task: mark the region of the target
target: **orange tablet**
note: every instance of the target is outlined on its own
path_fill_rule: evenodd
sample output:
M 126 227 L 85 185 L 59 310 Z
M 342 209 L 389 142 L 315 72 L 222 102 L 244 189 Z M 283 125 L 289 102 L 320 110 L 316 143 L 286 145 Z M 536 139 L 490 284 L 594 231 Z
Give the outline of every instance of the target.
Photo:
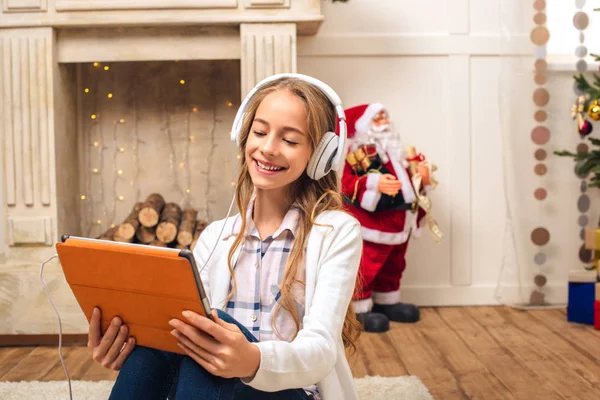
M 177 345 L 177 340 L 169 333 L 173 329 L 168 322 L 174 318 L 182 319 L 182 311 L 191 310 L 211 318 L 209 302 L 207 298 L 191 251 L 68 236 L 62 236 L 62 243 L 57 244 L 57 251 L 66 279 L 89 323 L 94 306 L 98 306 L 102 312 L 102 333 L 106 331 L 113 317 L 118 315 L 128 327 L 130 336 L 134 336 L 138 345 L 185 354 Z

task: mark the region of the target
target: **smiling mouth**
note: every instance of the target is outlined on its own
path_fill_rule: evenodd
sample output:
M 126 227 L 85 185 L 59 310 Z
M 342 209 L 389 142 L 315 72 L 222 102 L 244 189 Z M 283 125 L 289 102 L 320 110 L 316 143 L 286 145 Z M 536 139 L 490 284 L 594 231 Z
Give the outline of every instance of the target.
M 256 164 L 262 169 L 268 171 L 275 172 L 284 170 L 285 168 L 272 165 L 268 165 L 261 162 L 257 160 L 255 160 Z

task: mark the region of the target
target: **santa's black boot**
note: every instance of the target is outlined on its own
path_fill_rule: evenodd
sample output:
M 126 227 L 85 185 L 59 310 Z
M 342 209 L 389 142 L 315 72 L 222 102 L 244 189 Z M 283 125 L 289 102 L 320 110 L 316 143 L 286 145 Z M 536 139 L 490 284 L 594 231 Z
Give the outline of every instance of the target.
M 419 321 L 420 317 L 420 313 L 418 307 L 412 304 L 408 303 L 397 303 L 393 304 L 374 304 L 372 311 L 374 313 L 380 313 L 386 316 L 389 320 L 397 322 L 406 323 L 413 323 Z
M 362 313 L 357 313 L 356 316 L 357 320 L 362 324 L 364 331 L 374 333 L 381 333 L 385 332 L 389 330 L 389 319 L 384 315 L 380 313 L 370 312 L 366 312 Z

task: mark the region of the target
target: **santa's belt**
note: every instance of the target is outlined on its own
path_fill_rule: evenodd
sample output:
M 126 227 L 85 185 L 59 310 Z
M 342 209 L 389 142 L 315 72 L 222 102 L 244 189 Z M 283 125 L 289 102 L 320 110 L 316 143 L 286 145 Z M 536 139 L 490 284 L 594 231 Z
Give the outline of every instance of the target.
M 411 211 L 412 213 L 416 213 L 418 209 L 419 205 L 418 199 L 410 203 L 401 203 L 388 208 L 382 210 L 378 210 L 374 211 L 375 213 L 380 212 L 393 211 L 397 210 L 398 211 Z M 343 201 L 344 203 L 358 207 L 360 207 L 360 203 L 357 201 L 352 202 L 352 198 L 343 195 Z

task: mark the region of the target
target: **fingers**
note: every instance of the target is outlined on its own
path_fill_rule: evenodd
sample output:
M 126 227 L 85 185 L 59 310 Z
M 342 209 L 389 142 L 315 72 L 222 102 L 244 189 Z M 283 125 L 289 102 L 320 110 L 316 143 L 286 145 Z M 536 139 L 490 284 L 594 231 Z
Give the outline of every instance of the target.
M 121 321 L 119 317 L 115 317 L 112 322 L 110 326 L 100 341 L 100 342 L 93 350 L 93 359 L 101 364 L 112 345 L 119 332 L 119 329 L 121 325 Z
M 231 339 L 228 329 L 223 328 L 220 324 L 191 311 L 184 311 L 182 314 L 193 326 L 215 338 L 218 342 L 223 343 L 229 343 Z
M 92 315 L 90 321 L 88 336 L 88 340 L 87 347 L 93 349 L 100 343 L 101 337 L 101 312 L 99 308 L 95 307 L 93 310 Z
M 220 326 L 230 331 L 235 332 L 241 332 L 241 331 L 237 325 L 230 323 L 226 322 L 219 318 L 218 313 L 216 309 L 212 310 L 212 315 L 214 319 L 214 322 L 218 324 Z
M 127 326 L 123 325 L 119 328 L 119 332 L 117 336 L 110 347 L 102 363 L 104 367 L 108 368 L 112 367 L 113 364 L 123 348 L 124 344 L 126 343 L 128 334 L 128 330 Z
M 197 354 L 189 348 L 180 342 L 176 344 L 191 358 L 195 361 L 207 371 L 213 375 L 220 376 L 218 373 L 218 369 L 210 363 L 203 359 Z
M 218 344 L 220 343 L 208 334 L 203 332 L 202 330 L 178 320 L 174 319 L 169 322 L 170 325 L 174 327 L 177 332 L 182 336 L 186 337 L 198 346 L 214 354 L 218 351 Z M 215 322 L 210 321 L 214 326 L 220 329 L 224 329 L 213 323 Z M 178 339 L 180 338 L 176 336 Z
M 135 347 L 135 339 L 132 337 L 130 337 L 125 346 L 113 363 L 111 366 L 111 369 L 118 371 L 120 370 L 128 356 L 132 352 Z

